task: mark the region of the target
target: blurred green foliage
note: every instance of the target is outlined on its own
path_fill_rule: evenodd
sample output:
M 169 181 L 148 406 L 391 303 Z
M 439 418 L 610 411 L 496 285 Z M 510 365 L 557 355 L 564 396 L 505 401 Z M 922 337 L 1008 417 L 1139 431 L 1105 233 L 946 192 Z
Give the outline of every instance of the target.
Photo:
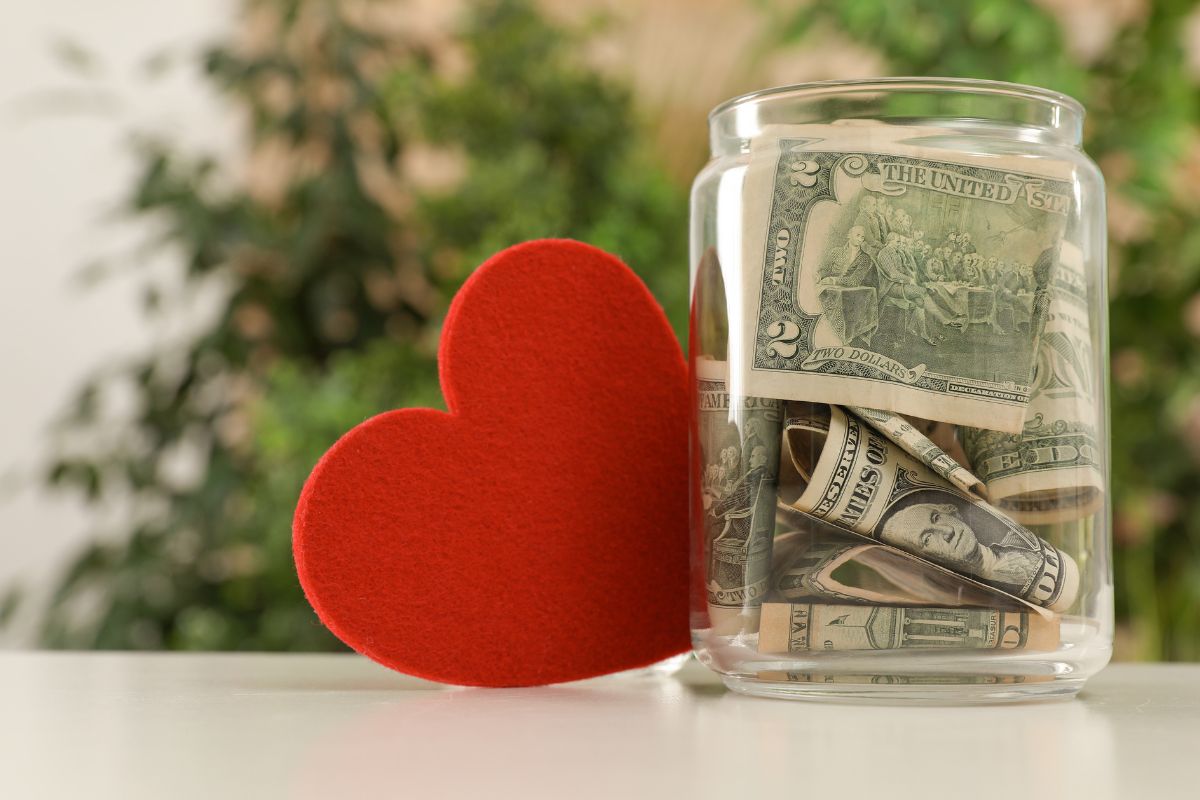
M 248 111 L 250 178 L 234 178 L 227 165 L 159 143 L 143 143 L 141 175 L 126 207 L 133 217 L 154 219 L 163 246 L 185 257 L 184 286 L 155 285 L 147 293 L 147 313 L 170 316 L 201 290 L 218 293 L 220 310 L 194 338 L 99 376 L 81 392 L 63 423 L 63 445 L 48 476 L 53 485 L 81 490 L 98 508 L 123 503 L 117 522 L 77 559 L 59 587 L 43 631 L 48 646 L 213 649 L 316 649 L 337 647 L 302 599 L 290 559 L 290 518 L 300 485 L 318 456 L 346 429 L 374 413 L 400 406 L 440 406 L 432 354 L 448 299 L 472 268 L 497 249 L 534 236 L 573 236 L 620 254 L 648 281 L 679 332 L 686 324 L 686 190 L 663 174 L 626 86 L 589 68 L 578 56 L 586 33 L 551 25 L 525 0 L 478 2 L 452 41 L 428 42 L 333 0 L 244 0 L 259 42 L 225 44 L 206 55 L 206 73 L 225 96 Z M 1122 23 L 1104 52 L 1085 58 L 1069 50 L 1062 26 L 1042 4 L 1023 0 L 834 0 L 797 4 L 759 0 L 745 9 L 768 17 L 762 52 L 820 42 L 831 30 L 881 53 L 891 74 L 962 76 L 1033 83 L 1073 94 L 1089 109 L 1085 146 L 1106 172 L 1112 204 L 1113 421 L 1118 609 L 1128 656 L 1200 659 L 1200 373 L 1196 344 L 1200 326 L 1200 169 L 1196 77 L 1188 72 L 1183 36 L 1195 2 L 1159 0 Z M 131 423 L 114 423 L 108 397 L 123 390 L 137 399 Z M 422 175 L 421 165 L 441 165 L 439 175 Z
M 143 171 L 128 204 L 129 213 L 155 221 L 163 245 L 186 257 L 184 287 L 151 289 L 148 311 L 170 315 L 197 292 L 216 290 L 223 299 L 214 321 L 183 347 L 162 345 L 145 359 L 100 376 L 85 388 L 63 424 L 63 440 L 91 446 L 60 454 L 48 475 L 54 485 L 81 489 L 93 502 L 125 501 L 129 510 L 75 561 L 55 596 L 42 636 L 48 646 L 67 647 L 273 650 L 338 648 L 302 598 L 291 561 L 290 522 L 301 484 L 320 454 L 353 424 L 392 407 L 441 405 L 433 358 L 441 319 L 453 292 L 474 266 L 498 249 L 533 237 L 576 237 L 617 253 L 644 276 L 678 327 L 686 320 L 686 194 L 659 172 L 638 131 L 629 90 L 584 66 L 576 57 L 576 33 L 549 25 L 525 0 L 492 0 L 477 5 L 451 47 L 381 30 L 369 8 L 323 0 L 251 0 L 245 8 L 263 41 L 215 48 L 204 62 L 213 83 L 250 113 L 251 178 L 238 184 L 215 162 L 152 143 L 143 146 Z M 105 395 L 132 388 L 138 404 L 131 424 L 118 426 L 104 413 Z M 420 166 L 441 164 L 441 174 L 421 175 Z M 193 477 L 179 480 L 179 461 Z

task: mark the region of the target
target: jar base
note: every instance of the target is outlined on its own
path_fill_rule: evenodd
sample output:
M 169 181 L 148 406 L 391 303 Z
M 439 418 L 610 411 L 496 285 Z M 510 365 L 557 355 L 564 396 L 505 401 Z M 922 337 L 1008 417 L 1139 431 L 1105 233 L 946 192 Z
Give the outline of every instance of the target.
M 801 674 L 768 679 L 723 674 L 722 680 L 730 690 L 747 696 L 842 703 L 917 705 L 963 705 L 1066 700 L 1075 696 L 1084 686 L 1085 678 L 1061 678 L 1029 681 L 1006 676 L 877 675 L 822 675 Z

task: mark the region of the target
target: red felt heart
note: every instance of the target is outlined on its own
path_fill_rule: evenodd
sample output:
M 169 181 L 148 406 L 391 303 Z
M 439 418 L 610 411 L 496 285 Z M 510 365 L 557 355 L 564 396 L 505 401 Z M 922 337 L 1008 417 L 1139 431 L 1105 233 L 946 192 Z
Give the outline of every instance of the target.
M 439 356 L 441 384 L 450 412 L 407 408 L 378 415 L 346 433 L 321 459 L 304 487 L 294 520 L 294 553 L 301 585 L 323 622 L 345 643 L 383 665 L 416 676 L 462 685 L 519 686 L 575 680 L 653 663 L 688 649 L 687 400 L 685 363 L 664 314 L 640 280 L 615 257 L 577 241 L 547 240 L 518 245 L 493 256 L 466 282 L 453 301 L 443 332 Z

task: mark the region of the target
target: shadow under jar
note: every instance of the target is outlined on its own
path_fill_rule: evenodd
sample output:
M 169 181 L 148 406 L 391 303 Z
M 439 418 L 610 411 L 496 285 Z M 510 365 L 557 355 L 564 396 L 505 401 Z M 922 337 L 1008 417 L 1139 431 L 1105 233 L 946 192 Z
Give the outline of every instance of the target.
M 695 179 L 691 202 L 691 356 L 695 409 L 692 427 L 693 642 L 697 656 L 738 692 L 781 697 L 976 702 L 1072 695 L 1110 659 L 1112 630 L 1104 186 L 1098 169 L 1079 148 L 1084 110 L 1068 96 L 1032 87 L 984 81 L 898 78 L 806 84 L 744 95 L 717 107 L 709 117 L 712 159 Z

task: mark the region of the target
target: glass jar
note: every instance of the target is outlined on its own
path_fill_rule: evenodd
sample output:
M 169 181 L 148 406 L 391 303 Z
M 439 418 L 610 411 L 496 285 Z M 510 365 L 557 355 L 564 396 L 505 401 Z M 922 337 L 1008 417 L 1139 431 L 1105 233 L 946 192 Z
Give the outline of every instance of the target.
M 1080 149 L 1083 108 L 1069 97 L 1039 88 L 985 81 L 897 78 L 809 84 L 757 92 L 727 101 L 709 115 L 712 159 L 695 179 L 691 203 L 691 361 L 696 404 L 692 427 L 693 638 L 696 655 L 736 691 L 758 695 L 964 702 L 1072 695 L 1109 660 L 1112 642 L 1105 207 L 1102 174 Z

